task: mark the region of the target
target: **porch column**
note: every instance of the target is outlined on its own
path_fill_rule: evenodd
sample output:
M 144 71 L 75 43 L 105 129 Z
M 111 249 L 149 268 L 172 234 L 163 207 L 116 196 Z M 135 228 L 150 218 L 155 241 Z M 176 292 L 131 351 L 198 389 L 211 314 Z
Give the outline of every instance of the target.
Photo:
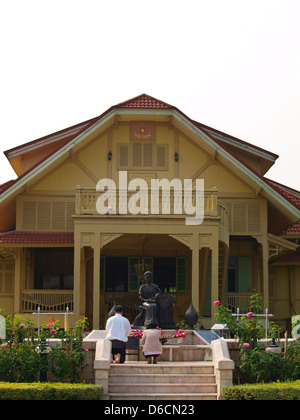
M 75 229 L 74 236 L 74 281 L 73 292 L 74 312 L 75 322 L 80 319 L 80 294 L 81 296 L 80 289 L 81 267 L 81 234 L 76 232 L 76 230 Z
M 20 311 L 20 292 L 21 272 L 21 248 L 16 248 L 15 251 L 15 268 L 14 289 L 14 313 L 19 313 Z
M 267 237 L 264 237 L 261 243 L 262 245 L 262 262 L 263 282 L 263 302 L 264 312 L 268 307 L 269 309 L 269 274 L 268 270 L 269 262 L 268 264 L 269 254 L 268 241 Z
M 93 277 L 93 330 L 97 329 L 97 331 L 100 327 L 100 235 L 98 234 L 99 235 L 95 235 L 94 250 L 94 256 Z
M 192 258 L 192 299 L 193 305 L 196 310 L 200 310 L 199 291 L 199 234 L 195 233 L 193 236 Z
M 214 324 L 216 320 L 215 321 L 216 306 L 214 306 L 214 302 L 219 299 L 219 289 L 218 285 L 219 279 L 219 251 L 218 236 L 216 233 L 212 238 L 212 244 L 211 251 L 212 249 L 211 262 L 211 320 L 212 324 Z

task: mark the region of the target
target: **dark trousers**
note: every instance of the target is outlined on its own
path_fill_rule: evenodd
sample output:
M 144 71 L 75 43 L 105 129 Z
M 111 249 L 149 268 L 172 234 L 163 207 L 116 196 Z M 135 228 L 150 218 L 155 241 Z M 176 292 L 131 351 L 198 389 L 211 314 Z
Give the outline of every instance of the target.
M 124 363 L 125 361 L 126 343 L 118 340 L 111 340 L 112 345 L 112 349 L 111 352 L 113 356 L 113 360 L 117 354 L 120 354 L 120 363 Z

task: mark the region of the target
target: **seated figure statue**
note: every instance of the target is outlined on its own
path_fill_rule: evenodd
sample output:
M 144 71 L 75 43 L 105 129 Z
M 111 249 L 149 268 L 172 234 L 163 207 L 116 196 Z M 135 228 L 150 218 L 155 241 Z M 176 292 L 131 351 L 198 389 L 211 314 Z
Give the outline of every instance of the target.
M 161 328 L 168 329 L 172 329 L 177 328 L 173 318 L 173 306 L 174 300 L 171 295 L 163 295 L 159 287 L 155 284 L 153 284 L 153 277 L 152 272 L 148 271 L 144 273 L 145 283 L 140 288 L 139 293 L 140 301 L 141 299 L 140 314 L 136 318 L 132 326 L 142 326 L 157 325 Z

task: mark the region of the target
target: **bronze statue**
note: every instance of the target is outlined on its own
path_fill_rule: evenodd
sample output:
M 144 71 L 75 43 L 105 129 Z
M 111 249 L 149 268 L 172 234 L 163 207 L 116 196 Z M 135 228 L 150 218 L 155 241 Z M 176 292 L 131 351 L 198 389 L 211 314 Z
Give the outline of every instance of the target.
M 152 272 L 148 271 L 144 273 L 145 283 L 139 288 L 139 296 L 141 301 L 140 314 L 136 318 L 132 326 L 145 326 L 154 325 L 166 329 L 172 329 L 177 328 L 173 318 L 173 308 L 174 300 L 171 295 L 163 295 L 159 287 L 153 283 L 153 276 Z

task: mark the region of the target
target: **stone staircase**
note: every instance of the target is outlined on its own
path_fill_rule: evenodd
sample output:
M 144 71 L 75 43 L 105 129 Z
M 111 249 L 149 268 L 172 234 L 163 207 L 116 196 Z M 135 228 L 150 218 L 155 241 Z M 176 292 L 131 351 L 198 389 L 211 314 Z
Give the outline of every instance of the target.
M 108 390 L 110 400 L 213 400 L 217 400 L 217 386 L 214 371 L 214 366 L 212 362 L 199 361 L 187 362 L 168 362 L 164 361 L 151 365 L 144 362 L 129 362 L 122 364 L 117 364 L 111 365 Z

